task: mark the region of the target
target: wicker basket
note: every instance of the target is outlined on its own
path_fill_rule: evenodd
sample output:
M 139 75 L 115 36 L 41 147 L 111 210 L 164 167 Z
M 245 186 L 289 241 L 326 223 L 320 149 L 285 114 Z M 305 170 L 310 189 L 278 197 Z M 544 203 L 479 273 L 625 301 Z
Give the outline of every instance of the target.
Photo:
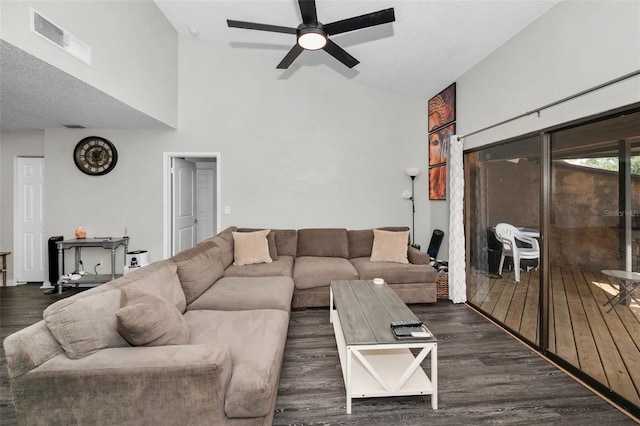
M 449 300 L 448 276 L 449 274 L 438 274 L 437 283 L 437 300 Z

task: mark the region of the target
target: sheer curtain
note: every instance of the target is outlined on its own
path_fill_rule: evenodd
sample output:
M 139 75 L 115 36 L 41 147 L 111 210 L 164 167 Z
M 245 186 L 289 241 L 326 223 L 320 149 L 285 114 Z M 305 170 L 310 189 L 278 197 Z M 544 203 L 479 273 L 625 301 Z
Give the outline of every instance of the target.
M 466 273 L 465 250 L 464 219 L 464 179 L 463 156 L 463 140 L 456 135 L 451 135 L 449 142 L 449 157 L 448 161 L 449 177 L 450 210 L 449 217 L 449 264 L 448 273 L 449 299 L 456 303 L 463 303 L 467 301 L 466 290 Z

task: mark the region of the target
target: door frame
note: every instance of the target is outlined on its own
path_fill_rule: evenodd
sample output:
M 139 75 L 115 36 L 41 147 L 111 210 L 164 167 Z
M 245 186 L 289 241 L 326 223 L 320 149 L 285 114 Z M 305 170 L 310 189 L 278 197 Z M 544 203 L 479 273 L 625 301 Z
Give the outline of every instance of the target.
M 204 158 L 208 159 L 215 158 L 217 163 L 216 170 L 216 226 L 219 231 L 221 224 L 221 213 L 220 209 L 221 203 L 221 156 L 219 152 L 198 152 L 181 151 L 177 152 L 163 152 L 163 163 L 162 167 L 163 173 L 163 258 L 169 258 L 171 254 L 172 223 L 171 219 L 172 215 L 171 189 L 171 174 L 172 160 L 174 157 L 185 158 Z

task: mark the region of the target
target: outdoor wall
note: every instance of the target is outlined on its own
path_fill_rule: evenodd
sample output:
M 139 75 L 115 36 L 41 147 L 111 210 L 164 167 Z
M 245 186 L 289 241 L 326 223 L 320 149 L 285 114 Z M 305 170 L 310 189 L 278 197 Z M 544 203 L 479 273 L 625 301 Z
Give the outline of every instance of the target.
M 560 266 L 569 265 L 595 270 L 606 269 L 625 269 L 624 254 L 620 252 L 619 241 L 620 210 L 618 206 L 618 173 L 560 164 L 556 162 L 553 165 L 553 189 L 551 201 L 552 206 L 550 252 L 554 265 Z M 631 181 L 631 201 L 632 229 L 640 229 L 640 177 L 634 174 Z M 632 243 L 635 269 L 640 266 L 640 240 L 636 237 Z
M 32 131 L 17 133 L 0 133 L 0 251 L 9 251 L 13 253 L 6 259 L 9 264 L 7 278 L 9 284 L 14 284 L 14 268 L 13 264 L 15 255 L 14 244 L 14 213 L 15 163 L 17 157 L 44 157 L 44 131 Z
M 61 190 L 47 192 L 45 203 L 48 212 L 46 227 L 48 235 L 71 235 L 77 225 L 84 225 L 89 235 L 122 235 L 127 226 L 132 249 L 148 249 L 151 261 L 163 258 L 163 152 L 219 152 L 221 228 L 231 225 L 280 228 L 329 227 L 363 228 L 392 225 L 411 225 L 411 202 L 402 198 L 402 193 L 411 187 L 406 167 L 423 167 L 423 172 L 416 180 L 416 242 L 426 245 L 429 234 L 426 165 L 425 102 L 400 97 L 352 83 L 345 79 L 322 76 L 309 69 L 298 68 L 283 72 L 275 69 L 272 61 L 185 37 L 180 39 L 179 127 L 177 131 L 71 130 L 47 130 L 45 136 L 47 185 Z M 91 178 L 75 168 L 71 153 L 78 140 L 94 133 L 115 143 L 119 154 L 118 164 L 110 174 Z M 69 209 L 68 196 L 77 197 L 77 202 Z M 225 205 L 230 208 L 230 214 L 223 214 Z
M 457 80 L 457 134 L 463 135 L 521 114 L 634 71 L 640 68 L 640 1 L 562 1 Z M 552 108 L 491 130 L 466 138 L 464 142 L 465 149 L 473 148 L 640 101 L 640 76 Z M 448 231 L 448 202 L 432 202 L 430 209 L 432 226 Z
M 555 266 L 576 266 L 594 270 L 616 268 L 624 268 L 624 256 L 619 253 L 618 173 L 614 172 L 570 165 L 559 161 L 553 163 L 552 171 L 551 218 L 551 256 Z M 503 222 L 519 226 L 539 227 L 540 197 L 540 165 L 535 163 L 517 164 L 506 161 L 497 161 L 483 166 L 487 173 L 487 228 Z M 640 229 L 640 197 L 632 195 L 632 228 Z M 640 194 L 640 176 L 633 175 L 631 194 Z M 639 258 L 640 240 L 636 238 L 632 245 L 636 263 Z M 516 170 L 519 179 L 512 179 Z
M 487 183 L 488 197 L 486 204 L 488 209 L 487 220 L 487 226 L 494 226 L 502 222 L 508 223 L 518 226 L 538 228 L 540 216 L 540 163 L 523 159 L 517 163 L 506 161 L 497 161 L 484 165 L 487 175 Z
M 118 1 L 24 1 L 3 0 L 0 4 L 0 38 L 79 79 L 134 108 L 172 127 L 177 125 L 177 113 L 178 46 L 177 33 L 151 0 Z M 57 25 L 91 46 L 92 64 L 88 65 L 72 56 L 51 42 L 30 31 L 30 7 L 34 9 Z

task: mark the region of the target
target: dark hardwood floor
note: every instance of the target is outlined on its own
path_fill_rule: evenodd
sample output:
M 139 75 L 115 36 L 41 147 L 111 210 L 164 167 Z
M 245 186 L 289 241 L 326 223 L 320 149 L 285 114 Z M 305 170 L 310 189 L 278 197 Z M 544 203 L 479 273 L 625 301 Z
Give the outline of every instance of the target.
M 612 308 L 606 303 L 609 298 L 616 295 L 619 284 L 599 271 L 573 267 L 556 267 L 552 267 L 549 315 L 549 350 L 637 406 L 640 406 L 640 306 L 634 301 L 628 305 L 620 304 Z M 521 282 L 516 284 L 513 271 L 503 271 L 502 278 L 481 272 L 472 273 L 467 281 L 469 301 L 483 311 L 532 342 L 539 343 L 538 310 L 540 280 L 539 271 L 533 270 L 529 272 L 521 271 Z M 640 288 L 637 293 L 640 298 Z
M 585 425 L 608 424 L 637 424 L 632 419 L 546 361 L 465 305 L 454 305 L 448 302 L 440 302 L 434 306 L 412 305 L 411 309 L 426 323 L 438 338 L 439 410 L 432 410 L 428 397 L 406 397 L 354 399 L 352 415 L 346 415 L 344 385 L 333 332 L 326 309 L 313 309 L 292 313 L 274 420 L 275 425 L 349 424 L 414 425 L 491 424 L 575 424 Z M 56 295 L 44 295 L 37 285 L 0 288 L 0 334 L 3 340 L 9 334 L 41 319 L 44 308 L 60 298 Z M 4 350 L 0 348 L 0 425 L 16 425 L 8 383 Z M 63 298 L 74 293 L 65 291 Z

